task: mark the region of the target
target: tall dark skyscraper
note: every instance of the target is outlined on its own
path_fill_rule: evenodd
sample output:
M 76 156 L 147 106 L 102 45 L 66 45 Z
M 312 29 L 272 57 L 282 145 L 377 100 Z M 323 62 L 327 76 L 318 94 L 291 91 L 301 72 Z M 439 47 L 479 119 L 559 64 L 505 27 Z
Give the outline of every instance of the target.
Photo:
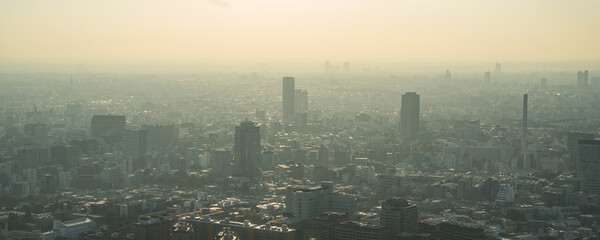
M 234 155 L 236 164 L 241 175 L 249 178 L 258 176 L 259 172 L 260 156 L 260 130 L 258 126 L 255 126 L 254 122 L 250 121 L 246 121 L 235 127 L 234 148 Z
M 295 99 L 295 79 L 292 77 L 283 77 L 283 92 L 282 96 L 283 108 L 283 120 L 289 122 L 289 121 L 293 121 L 295 117 L 295 106 L 296 108 Z
M 487 84 L 489 84 L 491 81 L 491 73 L 490 71 L 486 71 L 484 77 L 485 75 L 485 81 L 483 81 Z
M 496 63 L 495 66 L 495 73 L 500 74 L 501 72 L 501 63 Z
M 402 95 L 400 115 L 400 131 L 402 136 L 410 138 L 415 138 L 419 130 L 420 97 L 417 93 L 413 92 L 408 92 Z

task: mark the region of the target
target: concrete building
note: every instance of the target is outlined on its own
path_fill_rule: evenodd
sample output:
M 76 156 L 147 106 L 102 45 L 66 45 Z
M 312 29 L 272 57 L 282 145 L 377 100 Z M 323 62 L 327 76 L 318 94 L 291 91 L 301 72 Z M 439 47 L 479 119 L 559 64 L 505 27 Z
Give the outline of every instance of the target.
M 358 221 L 347 221 L 340 224 L 336 227 L 335 234 L 335 240 L 378 240 L 391 239 L 385 237 L 385 231 L 383 226 L 372 224 L 363 223 Z
M 577 163 L 579 162 L 579 141 L 582 140 L 593 140 L 594 138 L 594 134 L 590 133 L 574 132 L 569 132 L 567 136 L 567 151 L 570 153 L 571 157 L 570 167 L 574 170 L 578 169 Z
M 260 155 L 261 151 L 260 146 L 261 141 L 260 138 L 260 128 L 250 121 L 246 121 L 235 127 L 234 148 L 234 160 L 238 168 L 240 175 L 251 178 L 259 176 L 260 170 Z
M 110 143 L 116 143 L 120 141 L 122 137 L 123 132 L 126 126 L 126 116 L 104 115 L 94 115 L 91 120 L 91 133 L 92 137 L 97 138 L 102 138 L 106 141 Z
M 589 194 L 600 194 L 600 140 L 580 140 L 578 145 L 579 155 L 579 161 L 577 164 L 577 176 L 580 180 L 580 190 L 587 192 Z
M 73 220 L 70 221 L 62 222 L 59 220 L 54 220 L 53 226 L 53 230 L 48 232 L 43 233 L 39 236 L 41 240 L 68 239 L 76 239 L 83 234 L 90 232 L 96 227 L 96 222 L 88 218 L 81 218 Z
M 133 225 L 133 231 L 134 239 L 139 240 L 169 240 L 171 235 L 171 229 L 175 223 L 171 216 L 166 213 L 158 213 L 143 215 L 139 216 L 138 222 Z
M 381 209 L 380 223 L 386 230 L 389 237 L 395 236 L 395 235 L 406 232 L 413 233 L 418 231 L 418 210 L 416 205 L 410 204 L 407 200 L 399 198 L 385 200 L 381 205 Z
M 292 77 L 283 77 L 283 92 L 282 96 L 283 108 L 282 114 L 283 112 L 283 120 L 287 122 L 290 122 L 294 120 L 296 114 L 295 91 L 295 79 Z
M 139 158 L 149 153 L 150 149 L 150 138 L 147 129 L 140 129 L 136 130 L 125 130 L 123 133 L 121 145 L 122 147 L 122 151 L 124 155 L 129 156 L 135 159 Z
M 242 240 L 250 239 L 257 240 L 294 240 L 296 235 L 296 230 L 289 228 L 284 224 L 280 226 L 273 226 L 269 224 L 261 225 L 252 224 L 248 220 L 241 222 L 232 221 L 227 218 L 218 220 L 219 219 L 213 219 L 208 216 L 198 217 L 190 216 L 183 219 L 183 221 L 188 223 L 191 225 L 194 232 L 194 240 L 215 239 L 219 239 L 219 232 L 228 231 L 233 235 L 237 236 L 237 239 Z
M 158 124 L 154 125 L 145 125 L 141 127 L 146 130 L 147 128 L 150 140 L 150 145 L 154 148 L 165 148 L 171 146 L 175 144 L 179 137 L 179 128 L 174 124 Z
M 420 99 L 419 95 L 414 92 L 408 92 L 401 96 L 402 98 L 400 114 L 400 132 L 403 137 L 408 138 L 415 138 L 419 130 Z
M 340 194 L 333 192 L 333 184 L 330 182 L 325 182 L 320 186 L 288 186 L 286 192 L 286 200 L 285 198 L 286 207 L 285 211 L 293 216 L 293 221 L 300 221 L 312 219 L 317 217 L 325 212 L 331 211 L 347 213 L 353 219 L 356 214 L 356 200 L 354 196 Z

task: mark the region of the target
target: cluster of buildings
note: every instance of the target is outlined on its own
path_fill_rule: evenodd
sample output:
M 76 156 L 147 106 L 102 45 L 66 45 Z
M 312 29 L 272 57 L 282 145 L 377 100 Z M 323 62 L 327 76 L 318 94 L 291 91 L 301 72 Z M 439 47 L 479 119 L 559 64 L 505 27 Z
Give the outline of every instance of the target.
M 65 239 L 334 239 L 593 239 L 600 236 L 600 142 L 599 138 L 600 89 L 594 81 L 588 83 L 588 72 L 579 72 L 576 84 L 558 82 L 564 75 L 534 76 L 502 72 L 498 64 L 493 75 L 489 72 L 477 75 L 447 72 L 438 76 L 364 75 L 358 73 L 338 75 L 333 71 L 321 74 L 282 78 L 268 73 L 210 76 L 211 80 L 100 82 L 89 75 L 88 83 L 69 87 L 69 94 L 39 90 L 50 87 L 36 82 L 20 82 L 38 97 L 2 90 L 5 106 L 0 111 L 0 219 L 4 238 Z M 368 84 L 363 81 L 368 78 L 381 79 Z

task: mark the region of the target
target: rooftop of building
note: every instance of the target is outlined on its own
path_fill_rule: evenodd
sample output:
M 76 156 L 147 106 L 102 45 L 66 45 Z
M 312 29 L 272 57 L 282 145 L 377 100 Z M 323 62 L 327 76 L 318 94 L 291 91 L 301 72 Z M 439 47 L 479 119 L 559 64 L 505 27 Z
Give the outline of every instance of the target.
M 67 227 L 78 225 L 81 224 L 88 223 L 92 222 L 92 220 L 88 218 L 78 218 L 80 219 L 76 219 L 64 222 L 60 225 Z

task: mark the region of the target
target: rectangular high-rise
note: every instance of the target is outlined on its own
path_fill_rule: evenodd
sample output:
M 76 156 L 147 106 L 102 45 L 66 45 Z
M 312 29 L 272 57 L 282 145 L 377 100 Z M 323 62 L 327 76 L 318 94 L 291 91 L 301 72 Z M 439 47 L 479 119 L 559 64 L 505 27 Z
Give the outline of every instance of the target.
M 123 131 L 125 130 L 126 124 L 126 116 L 104 115 L 93 115 L 91 122 L 91 133 L 92 137 L 99 138 L 104 138 L 104 140 L 113 143 L 117 142 L 121 140 Z
M 407 200 L 399 198 L 395 198 L 386 200 L 381 203 L 381 208 L 380 223 L 387 231 L 390 237 L 394 236 L 401 233 L 413 233 L 418 231 L 418 210 L 416 205 L 409 204 Z
M 295 79 L 292 77 L 283 77 L 283 90 L 282 94 L 283 110 L 283 120 L 287 122 L 292 121 L 294 120 L 295 116 L 295 106 L 296 108 L 295 100 L 296 96 L 295 95 Z
M 488 84 L 491 82 L 491 73 L 490 71 L 486 71 L 485 74 L 485 83 Z
M 570 169 L 576 170 L 578 167 L 577 165 L 579 161 L 579 141 L 582 140 L 593 140 L 594 138 L 594 134 L 590 133 L 574 132 L 570 132 L 567 136 L 567 150 L 570 154 L 571 158 L 570 164 L 569 165 Z
M 123 139 L 121 143 L 122 151 L 124 155 L 129 156 L 135 159 L 139 158 L 145 155 L 149 152 L 150 148 L 150 142 L 149 131 L 146 129 L 141 129 L 137 130 L 125 130 L 123 133 Z
M 402 95 L 400 115 L 400 132 L 403 137 L 412 138 L 416 137 L 419 130 L 420 97 L 417 93 L 413 92 L 408 92 Z
M 589 194 L 599 194 L 600 192 L 600 140 L 578 140 L 578 146 L 579 156 L 577 166 L 577 176 L 581 182 L 580 185 L 580 190 L 587 192 Z
M 234 146 L 234 160 L 240 172 L 240 175 L 251 178 L 259 175 L 260 167 L 260 128 L 251 121 L 246 121 L 235 127 Z

